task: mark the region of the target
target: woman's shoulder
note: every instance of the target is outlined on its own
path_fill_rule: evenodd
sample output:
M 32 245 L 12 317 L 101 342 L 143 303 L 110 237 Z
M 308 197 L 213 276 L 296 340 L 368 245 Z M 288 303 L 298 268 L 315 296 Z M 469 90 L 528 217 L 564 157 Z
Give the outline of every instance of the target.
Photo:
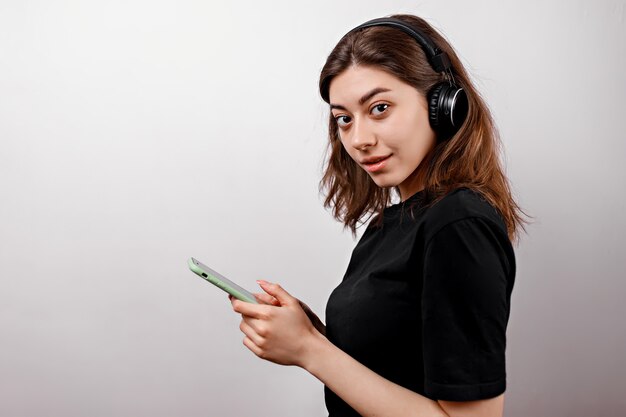
M 477 191 L 465 187 L 461 187 L 452 191 L 431 206 L 424 214 L 424 231 L 428 237 L 433 235 L 446 226 L 467 219 L 480 219 L 495 228 L 506 234 L 506 229 L 504 221 L 494 206 L 489 203 L 482 194 Z

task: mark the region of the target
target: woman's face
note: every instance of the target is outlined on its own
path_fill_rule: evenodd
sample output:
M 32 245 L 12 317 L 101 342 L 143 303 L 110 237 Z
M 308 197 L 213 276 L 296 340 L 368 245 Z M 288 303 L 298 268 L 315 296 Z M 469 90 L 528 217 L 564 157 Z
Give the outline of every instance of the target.
M 429 124 L 426 99 L 413 87 L 388 73 L 372 67 L 360 66 L 352 66 L 333 78 L 328 89 L 332 114 L 336 121 L 341 141 L 345 149 L 354 161 L 365 170 L 379 187 L 388 187 L 399 186 L 402 201 L 424 188 L 423 179 L 417 177 L 415 172 L 426 155 L 436 145 L 436 136 Z M 383 162 L 367 164 L 366 158 L 387 157 Z

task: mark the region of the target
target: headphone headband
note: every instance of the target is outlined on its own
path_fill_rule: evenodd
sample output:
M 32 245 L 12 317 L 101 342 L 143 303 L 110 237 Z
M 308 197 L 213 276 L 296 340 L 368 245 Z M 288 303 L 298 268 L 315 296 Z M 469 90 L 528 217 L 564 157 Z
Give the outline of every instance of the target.
M 383 17 L 370 20 L 354 28 L 347 33 L 349 33 L 363 28 L 375 26 L 388 26 L 397 28 L 412 36 L 420 45 L 426 54 L 429 62 L 434 70 L 439 73 L 451 70 L 451 63 L 446 53 L 438 48 L 429 37 L 417 29 L 410 26 L 400 19 L 388 17 Z

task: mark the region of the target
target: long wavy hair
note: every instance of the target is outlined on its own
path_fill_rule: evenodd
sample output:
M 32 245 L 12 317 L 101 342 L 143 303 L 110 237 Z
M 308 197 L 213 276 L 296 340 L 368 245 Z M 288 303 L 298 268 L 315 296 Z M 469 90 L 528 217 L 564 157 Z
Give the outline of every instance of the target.
M 396 14 L 388 17 L 398 18 L 426 34 L 442 50 L 446 52 L 451 61 L 453 74 L 456 84 L 464 88 L 469 102 L 468 114 L 462 126 L 452 137 L 440 140 L 426 156 L 413 175 L 418 175 L 425 179 L 424 198 L 421 202 L 425 208 L 431 206 L 455 189 L 465 187 L 477 192 L 493 206 L 504 219 L 510 241 L 519 241 L 519 228 L 525 229 L 523 215 L 527 216 L 514 200 L 509 183 L 503 171 L 499 157 L 501 149 L 499 134 L 487 105 L 471 81 L 459 58 L 448 41 L 423 19 L 413 15 Z M 424 97 L 434 85 L 445 80 L 443 74 L 434 71 L 420 45 L 409 35 L 398 29 L 384 26 L 376 26 L 357 30 L 343 37 L 328 56 L 319 78 L 319 92 L 324 101 L 330 104 L 329 87 L 333 78 L 352 66 L 366 66 L 383 70 L 417 89 Z M 351 230 L 354 238 L 361 218 L 370 215 L 362 224 L 375 214 L 377 226 L 382 223 L 383 211 L 392 201 L 392 188 L 399 195 L 399 187 L 380 188 L 371 178 L 348 154 L 341 142 L 336 121 L 331 112 L 329 116 L 328 143 L 325 156 L 330 152 L 319 187 L 320 191 L 326 194 L 324 208 L 332 207 L 333 216 Z

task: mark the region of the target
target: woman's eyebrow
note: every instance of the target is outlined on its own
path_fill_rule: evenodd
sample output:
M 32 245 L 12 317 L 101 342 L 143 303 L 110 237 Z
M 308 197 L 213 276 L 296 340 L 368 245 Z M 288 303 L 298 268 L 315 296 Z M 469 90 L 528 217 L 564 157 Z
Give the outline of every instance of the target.
M 384 92 L 392 91 L 390 89 L 381 87 L 377 87 L 368 92 L 359 99 L 359 105 L 362 105 L 371 98 L 377 94 Z M 343 106 L 338 104 L 332 104 L 331 102 L 330 106 L 330 110 L 335 109 L 345 110 L 347 109 Z

